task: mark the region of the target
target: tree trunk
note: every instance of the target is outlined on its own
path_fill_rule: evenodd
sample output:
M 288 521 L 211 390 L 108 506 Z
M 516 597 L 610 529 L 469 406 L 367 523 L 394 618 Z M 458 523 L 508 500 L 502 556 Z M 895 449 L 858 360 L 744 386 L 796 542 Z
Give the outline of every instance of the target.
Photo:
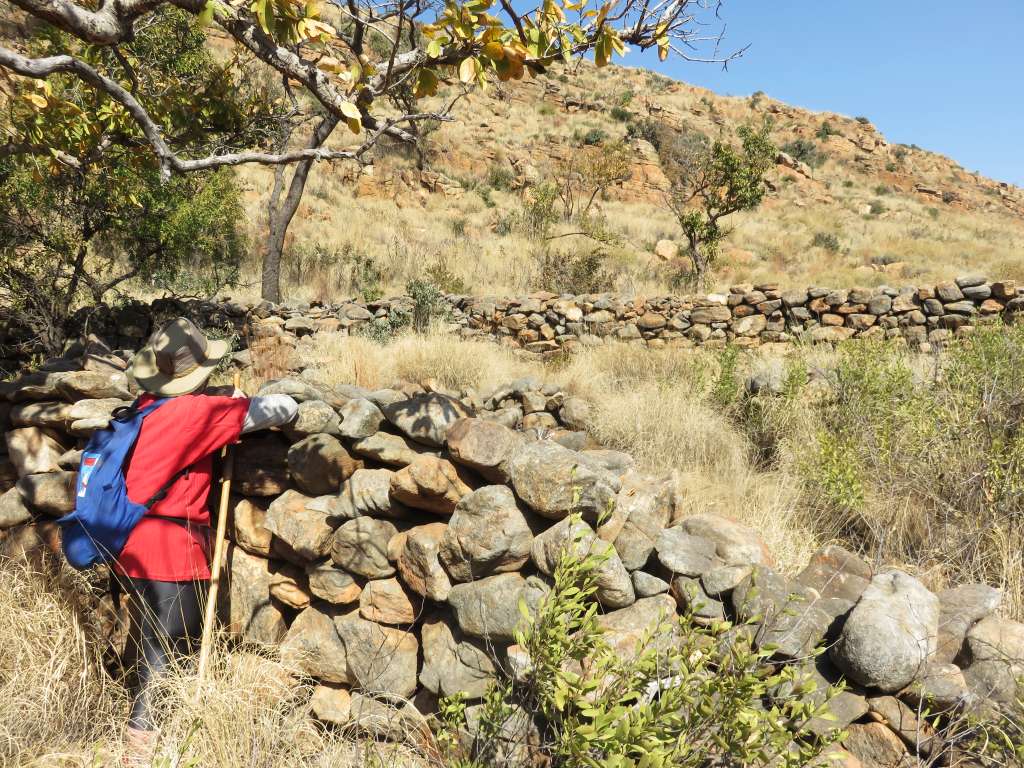
M 704 289 L 707 279 L 707 261 L 701 249 L 701 244 L 699 240 L 696 236 L 692 235 L 688 236 L 690 255 L 693 266 L 695 284 L 698 289 Z
M 281 301 L 281 263 L 287 231 L 300 203 L 314 160 L 308 159 L 296 163 L 284 201 L 280 199 L 283 183 L 284 169 L 280 166 L 275 173 L 275 181 L 268 205 L 268 231 L 267 244 L 262 267 L 262 299 L 277 303 Z M 338 118 L 326 115 L 318 125 L 311 136 L 308 147 L 313 149 L 321 147 L 329 137 L 338 123 Z

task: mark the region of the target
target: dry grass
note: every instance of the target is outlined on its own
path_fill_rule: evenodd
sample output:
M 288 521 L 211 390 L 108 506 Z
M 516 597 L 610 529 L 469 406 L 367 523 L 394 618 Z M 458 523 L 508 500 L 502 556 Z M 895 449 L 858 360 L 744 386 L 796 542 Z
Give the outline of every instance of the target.
M 24 768 L 120 766 L 124 753 L 123 735 L 128 709 L 128 693 L 102 669 L 95 629 L 81 622 L 73 598 L 82 588 L 79 578 L 65 573 L 43 575 L 23 562 L 0 561 L 0 614 L 9 618 L 0 630 L 0 766 Z M 212 654 L 212 662 L 199 704 L 193 700 L 197 682 L 192 664 L 174 668 L 160 681 L 156 696 L 160 713 L 161 732 L 151 764 L 155 768 L 187 767 L 220 768 L 332 768 L 364 764 L 424 765 L 426 760 L 409 748 L 379 744 L 316 726 L 309 713 L 310 686 L 294 680 L 270 650 L 263 652 L 233 648 L 221 639 Z
M 592 435 L 604 445 L 631 453 L 645 471 L 661 474 L 675 473 L 687 513 L 712 512 L 741 520 L 762 531 L 781 568 L 791 572 L 803 566 L 818 540 L 800 515 L 794 481 L 782 475 L 754 470 L 748 440 L 706 399 L 706 390 L 716 371 L 715 356 L 698 352 L 652 352 L 635 345 L 616 344 L 584 351 L 566 360 L 546 365 L 517 356 L 512 350 L 487 342 L 463 341 L 437 330 L 427 335 L 404 335 L 385 345 L 358 337 L 314 337 L 309 376 L 326 383 L 355 383 L 367 387 L 384 387 L 403 381 L 421 382 L 430 379 L 447 388 L 483 390 L 527 375 L 558 384 L 593 404 Z
M 290 233 L 290 264 L 284 268 L 287 296 L 336 299 L 356 292 L 347 258 L 355 254 L 380 268 L 382 290 L 393 294 L 441 259 L 474 293 L 514 293 L 540 288 L 536 253 L 541 245 L 520 234 L 497 229 L 498 221 L 520 208 L 519 194 L 488 187 L 491 169 L 508 169 L 510 158 L 532 166 L 540 178 L 553 174 L 553 155 L 564 154 L 590 130 L 601 130 L 610 140 L 624 137 L 628 125 L 610 117 L 613 105 L 623 105 L 638 119 L 648 116 L 648 101 L 662 108 L 661 116 L 715 136 L 742 123 L 763 119 L 768 101 L 719 96 L 695 87 L 665 82 L 644 71 L 611 67 L 603 73 L 582 65 L 564 80 L 557 75 L 543 79 L 559 93 L 543 95 L 541 82 L 530 81 L 475 95 L 459 105 L 454 120 L 430 135 L 429 165 L 467 188 L 459 198 L 408 190 L 396 196 L 387 187 L 357 198 L 351 167 L 322 165 L 315 170 Z M 935 281 L 978 270 L 993 276 L 1024 279 L 1024 221 L 1005 207 L 994 183 L 966 172 L 950 159 L 921 150 L 882 144 L 866 154 L 857 148 L 881 137 L 847 117 L 785 109 L 774 117 L 773 139 L 780 145 L 797 138 L 812 140 L 824 119 L 842 134 L 819 143 L 828 158 L 808 179 L 781 168 L 770 175 L 776 189 L 758 210 L 734 216 L 719 267 L 717 288 L 738 282 L 778 282 L 798 288 L 813 284 L 853 286 Z M 556 251 L 583 252 L 600 247 L 615 278 L 606 289 L 648 295 L 676 292 L 675 267 L 658 261 L 651 252 L 659 238 L 680 239 L 679 227 L 653 187 L 627 192 L 613 188 L 598 204 L 620 242 L 600 246 L 582 237 L 556 241 Z M 254 228 L 261 232 L 270 171 L 246 167 L 240 171 Z M 386 154 L 376 160 L 375 177 L 383 181 L 411 165 L 408 159 Z M 298 254 L 317 245 L 341 258 L 307 267 Z M 916 184 L 958 195 L 965 202 L 950 204 L 913 192 Z M 817 232 L 834 233 L 841 247 L 835 254 L 810 245 Z M 598 109 L 569 111 L 560 103 L 564 95 L 595 105 Z M 249 270 L 247 292 L 258 290 L 254 263 Z

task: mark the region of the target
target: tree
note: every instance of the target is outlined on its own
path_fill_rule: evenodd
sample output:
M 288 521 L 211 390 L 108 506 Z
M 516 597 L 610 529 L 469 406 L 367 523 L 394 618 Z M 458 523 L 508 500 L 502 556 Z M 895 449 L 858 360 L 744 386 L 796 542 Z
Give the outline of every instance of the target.
M 555 168 L 555 177 L 565 220 L 570 222 L 575 217 L 587 217 L 597 195 L 617 183 L 622 183 L 631 177 L 633 154 L 621 140 L 571 149 L 568 155 L 558 161 Z
M 100 0 L 96 5 L 72 0 L 10 0 L 23 11 L 113 55 L 136 36 L 139 26 L 175 7 L 224 32 L 237 47 L 276 71 L 297 119 L 316 122 L 303 148 L 267 147 L 256 141 L 243 150 L 223 146 L 204 153 L 184 152 L 153 112 L 156 93 L 135 86 L 124 70 L 71 54 L 33 56 L 0 46 L 0 69 L 41 81 L 56 75 L 70 75 L 105 96 L 105 104 L 135 126 L 120 138 L 137 146 L 146 145 L 165 176 L 247 163 L 277 165 L 298 163 L 286 198 L 272 218 L 274 248 L 269 248 L 264 296 L 279 297 L 274 251 L 301 196 L 310 167 L 318 161 L 370 162 L 369 151 L 383 136 L 414 144 L 419 124 L 447 120 L 461 92 L 442 100 L 442 81 L 485 87 L 491 78 L 503 81 L 541 73 L 554 64 L 590 52 L 600 67 L 631 45 L 657 49 L 661 59 L 673 54 L 688 60 L 727 60 L 743 53 L 703 59 L 694 53 L 705 40 L 718 44 L 719 35 L 707 35 L 703 15 L 716 17 L 720 3 L 712 0 L 621 0 L 617 3 L 586 0 L 545 0 L 532 11 L 522 12 L 509 0 L 446 0 L 443 6 L 424 0 L 348 0 L 333 7 L 339 19 L 333 24 L 324 20 L 317 0 Z M 359 138 L 343 148 L 328 148 L 327 140 L 340 123 Z M 397 94 L 411 90 L 417 102 L 403 105 Z M 48 147 L 20 148 L 48 154 Z
M 10 152 L 0 160 L 0 301 L 15 308 L 49 353 L 59 353 L 64 343 L 65 321 L 83 298 L 99 304 L 108 292 L 135 277 L 152 285 L 198 291 L 210 290 L 232 278 L 245 247 L 240 197 L 229 168 L 163 179 L 150 153 L 114 137 L 127 128 L 116 111 L 108 110 L 100 93 L 80 87 L 78 79 L 61 76 L 44 82 L 16 80 L 5 108 L 11 125 L 21 125 L 21 140 L 30 144 L 28 151 Z M 182 147 L 194 141 L 188 135 L 222 141 L 236 134 L 237 102 L 224 97 L 222 72 L 205 50 L 203 35 L 197 33 L 191 17 L 175 10 L 143 28 L 136 39 L 117 53 L 137 75 L 165 88 L 163 101 L 152 108 Z M 111 51 L 91 50 L 51 28 L 29 42 L 31 47 L 75 51 L 87 58 L 101 57 Z M 183 93 L 189 101 L 182 110 Z
M 675 215 L 686 238 L 695 281 L 700 286 L 706 286 L 723 238 L 730 232 L 722 226 L 722 220 L 736 212 L 755 209 L 761 202 L 766 191 L 764 176 L 773 167 L 776 149 L 769 139 L 770 125 L 766 123 L 759 128 L 741 126 L 736 132 L 741 145 L 739 149 L 721 139 L 711 143 L 701 134 L 685 130 L 678 133 L 673 142 L 663 142 L 659 153 L 667 167 L 672 187 L 667 203 Z

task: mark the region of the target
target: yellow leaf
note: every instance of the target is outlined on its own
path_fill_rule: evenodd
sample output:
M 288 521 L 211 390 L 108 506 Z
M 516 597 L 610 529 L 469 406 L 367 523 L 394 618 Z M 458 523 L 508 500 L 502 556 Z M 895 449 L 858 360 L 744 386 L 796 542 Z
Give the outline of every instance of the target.
M 426 69 L 421 69 L 418 76 L 415 94 L 417 98 L 435 95 L 437 91 L 438 79 L 436 75 L 433 71 Z
M 361 121 L 361 114 L 357 106 L 351 102 L 342 102 L 341 107 L 341 112 L 347 120 L 355 120 L 357 123 Z
M 46 98 L 39 94 L 35 93 L 29 93 L 24 95 L 24 98 L 39 109 L 43 109 L 47 106 L 47 102 Z
M 361 121 L 356 119 L 348 118 L 346 120 L 346 124 L 348 128 L 352 133 L 357 134 L 361 133 Z
M 345 68 L 344 64 L 336 58 L 331 56 L 324 56 L 318 60 L 316 64 L 317 68 L 326 71 L 336 73 L 342 72 Z
M 504 48 L 500 42 L 493 41 L 486 44 L 483 48 L 482 53 L 489 58 L 495 61 L 498 61 L 504 58 L 505 54 Z
M 475 58 L 470 57 L 463 60 L 459 67 L 459 74 L 460 80 L 464 83 L 471 83 L 476 77 L 479 65 Z

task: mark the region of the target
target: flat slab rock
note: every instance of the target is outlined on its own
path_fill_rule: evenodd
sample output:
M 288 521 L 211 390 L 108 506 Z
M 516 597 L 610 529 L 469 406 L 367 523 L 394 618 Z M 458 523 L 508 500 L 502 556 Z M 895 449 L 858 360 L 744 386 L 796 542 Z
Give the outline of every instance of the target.
M 436 393 L 427 393 L 385 405 L 381 410 L 389 422 L 410 439 L 434 447 L 443 447 L 448 429 L 459 419 L 474 416 L 473 412 L 458 400 Z

